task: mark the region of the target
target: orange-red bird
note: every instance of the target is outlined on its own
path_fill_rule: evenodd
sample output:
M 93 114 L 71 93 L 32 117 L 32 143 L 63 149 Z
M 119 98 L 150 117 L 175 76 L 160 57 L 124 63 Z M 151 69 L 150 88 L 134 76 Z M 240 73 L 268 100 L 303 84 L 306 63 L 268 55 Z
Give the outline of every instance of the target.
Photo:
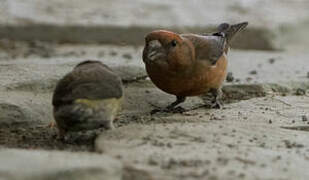
M 221 104 L 219 100 L 222 95 L 221 86 L 226 77 L 227 71 L 227 54 L 231 40 L 235 34 L 245 28 L 248 24 L 248 22 L 238 23 L 240 24 L 231 25 L 224 23 L 219 25 L 216 33 L 204 35 L 190 34 L 179 34 L 164 30 L 157 30 L 150 33 L 145 37 L 145 46 L 143 52 L 143 60 L 145 64 L 147 73 L 154 84 L 159 88 L 167 93 L 175 95 L 178 99 L 167 107 L 167 110 L 171 110 L 180 103 L 184 102 L 187 96 L 196 96 L 211 92 L 213 96 L 211 107 L 216 108 L 220 108 Z

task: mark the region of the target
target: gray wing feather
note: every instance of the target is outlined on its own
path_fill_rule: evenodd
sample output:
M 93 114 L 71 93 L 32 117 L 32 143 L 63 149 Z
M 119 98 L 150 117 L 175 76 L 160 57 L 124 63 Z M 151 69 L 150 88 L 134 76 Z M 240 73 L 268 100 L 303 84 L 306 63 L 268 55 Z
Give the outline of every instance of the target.
M 219 36 L 205 36 L 209 44 L 209 49 L 207 54 L 205 55 L 208 60 L 212 63 L 210 64 L 215 64 L 217 61 L 222 55 L 224 51 L 225 47 L 225 39 L 223 37 Z
M 72 103 L 74 100 L 82 98 L 89 99 L 96 99 L 115 98 L 119 98 L 123 95 L 122 88 L 122 84 L 121 80 L 117 75 L 113 73 L 108 69 L 103 66 L 96 66 L 98 67 L 83 68 L 79 69 L 75 69 L 59 81 L 54 92 L 52 105 L 56 106 L 61 104 L 65 104 Z
M 205 35 L 203 36 L 191 34 L 186 34 L 182 37 L 189 39 L 193 44 L 195 48 L 196 59 L 199 60 L 209 61 L 211 64 L 215 64 L 220 57 L 221 57 L 225 50 L 225 46 L 226 42 L 225 38 L 221 36 L 211 35 Z

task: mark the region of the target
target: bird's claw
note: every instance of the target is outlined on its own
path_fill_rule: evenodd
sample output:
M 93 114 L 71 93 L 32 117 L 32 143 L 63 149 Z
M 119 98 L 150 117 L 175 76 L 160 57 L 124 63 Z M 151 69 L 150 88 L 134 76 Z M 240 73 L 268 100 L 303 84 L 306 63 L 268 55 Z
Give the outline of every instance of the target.
M 179 106 L 177 107 L 169 107 L 169 106 L 163 109 L 160 109 L 158 108 L 151 111 L 150 114 L 152 115 L 159 112 L 168 113 L 181 113 L 186 112 L 186 109 L 183 108 Z
M 166 110 L 169 112 L 174 113 L 181 113 L 186 112 L 186 109 L 182 108 L 184 107 L 179 106 L 178 107 L 174 107 Z
M 193 108 L 195 109 L 199 108 L 199 107 L 203 107 L 209 109 L 222 109 L 223 106 L 221 102 L 219 101 L 212 101 L 214 102 L 209 102 L 201 106 L 198 106 L 197 108 Z
M 218 101 L 213 102 L 210 106 L 210 108 L 215 109 L 222 109 L 222 104 Z

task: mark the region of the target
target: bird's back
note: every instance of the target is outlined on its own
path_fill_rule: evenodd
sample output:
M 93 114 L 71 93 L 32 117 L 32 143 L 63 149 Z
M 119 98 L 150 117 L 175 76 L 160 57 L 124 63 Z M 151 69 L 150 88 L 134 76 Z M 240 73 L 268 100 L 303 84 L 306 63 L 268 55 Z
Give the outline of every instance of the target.
M 93 61 L 89 62 L 85 61 L 77 65 L 73 70 L 73 71 L 64 76 L 58 83 L 54 92 L 53 98 L 52 102 L 54 106 L 69 104 L 78 99 L 93 99 L 120 98 L 122 95 L 122 86 L 121 79 L 105 65 L 100 62 Z

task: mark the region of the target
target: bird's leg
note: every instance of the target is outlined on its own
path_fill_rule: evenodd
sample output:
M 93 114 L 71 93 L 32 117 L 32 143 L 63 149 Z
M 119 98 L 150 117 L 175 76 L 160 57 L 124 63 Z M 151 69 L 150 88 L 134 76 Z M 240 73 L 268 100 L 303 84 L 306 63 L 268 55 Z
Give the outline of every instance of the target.
M 57 139 L 63 143 L 68 144 L 76 144 L 78 140 L 79 140 L 81 136 L 76 132 L 71 132 L 64 129 L 59 129 L 58 137 Z
M 167 106 L 166 108 L 162 109 L 155 109 L 151 111 L 151 114 L 154 114 L 158 112 L 172 112 L 177 113 L 186 111 L 183 108 L 179 107 L 176 108 L 174 107 L 181 103 L 185 101 L 186 97 L 180 96 L 176 96 L 177 100 L 176 98 L 176 101 Z
M 175 106 L 176 106 L 181 103 L 183 103 L 186 99 L 186 97 L 182 96 L 176 96 L 176 98 L 177 98 L 175 102 L 172 103 L 166 107 L 167 110 L 171 110 L 175 108 Z
M 58 138 L 57 139 L 61 141 L 65 141 L 66 133 L 67 133 L 66 130 L 62 129 L 63 128 L 58 128 Z
M 213 96 L 213 100 L 211 102 L 211 108 L 220 109 L 222 108 L 221 97 L 222 99 L 222 93 L 223 95 L 221 88 L 221 87 L 217 89 L 211 89 L 210 91 Z
M 115 129 L 115 128 L 113 124 L 113 120 L 111 120 L 115 118 L 113 116 L 109 121 L 105 123 L 104 127 L 108 130 L 112 130 Z

